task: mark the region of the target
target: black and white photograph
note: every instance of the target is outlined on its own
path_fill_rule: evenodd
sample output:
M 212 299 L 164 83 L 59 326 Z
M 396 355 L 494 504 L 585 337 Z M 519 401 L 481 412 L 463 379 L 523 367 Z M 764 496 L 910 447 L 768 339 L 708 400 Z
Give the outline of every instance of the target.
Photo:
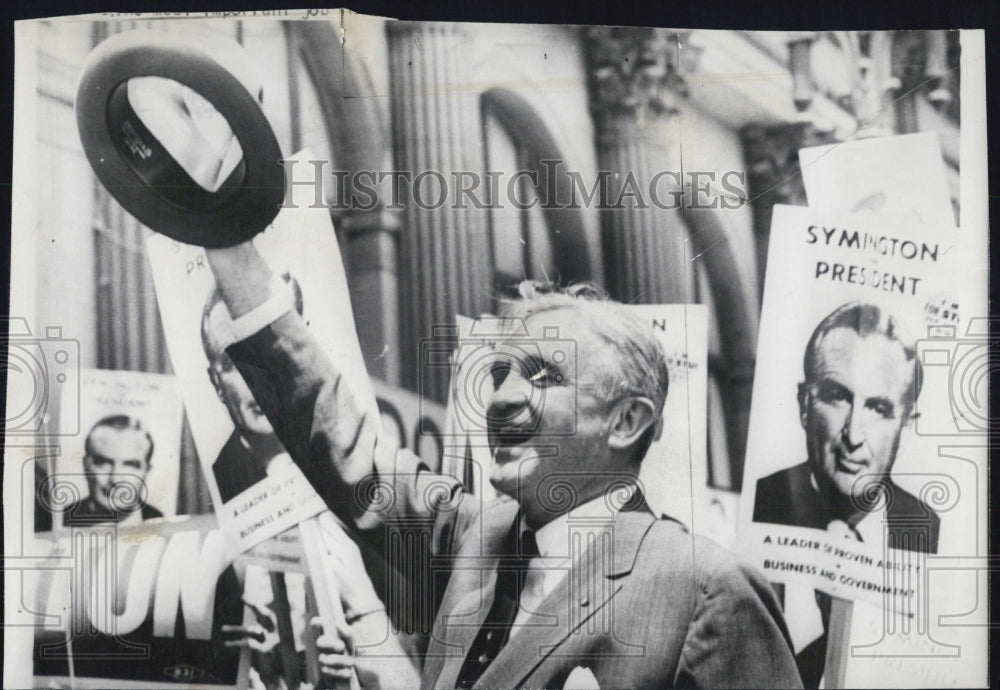
M 273 690 L 456 688 L 717 688 L 987 687 L 988 683 L 988 472 L 990 351 L 985 31 L 974 26 L 771 30 L 393 19 L 341 9 L 210 10 L 30 18 L 14 23 L 12 216 L 5 428 L 5 687 L 225 687 Z

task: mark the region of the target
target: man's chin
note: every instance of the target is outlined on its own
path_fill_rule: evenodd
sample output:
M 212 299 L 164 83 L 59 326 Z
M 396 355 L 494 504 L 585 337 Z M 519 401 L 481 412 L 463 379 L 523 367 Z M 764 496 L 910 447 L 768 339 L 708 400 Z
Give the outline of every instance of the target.
M 497 493 L 511 497 L 516 499 L 516 482 L 513 488 L 507 478 L 500 476 L 494 471 L 488 479 L 491 485 Z

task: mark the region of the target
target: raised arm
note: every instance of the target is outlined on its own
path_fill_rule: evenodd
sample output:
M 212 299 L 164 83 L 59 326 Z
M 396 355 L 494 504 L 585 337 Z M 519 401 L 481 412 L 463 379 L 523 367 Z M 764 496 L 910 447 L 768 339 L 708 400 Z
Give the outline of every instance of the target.
M 207 250 L 209 263 L 215 274 L 221 294 L 234 319 L 234 343 L 226 349 L 289 453 L 329 507 L 354 530 L 367 529 L 374 540 L 382 541 L 385 514 L 377 513 L 379 505 L 389 505 L 394 515 L 424 518 L 431 530 L 431 550 L 438 554 L 450 551 L 455 533 L 463 530 L 478 513 L 476 502 L 464 499 L 459 480 L 435 474 L 410 453 L 399 450 L 381 438 L 379 420 L 373 406 L 358 400 L 333 362 L 315 340 L 289 299 L 282 300 L 283 282 L 275 277 L 251 243 L 227 249 Z
M 344 384 L 342 374 L 314 339 L 292 306 L 292 300 L 281 292 L 288 289 L 272 272 L 250 242 L 230 248 L 206 250 L 221 294 L 233 318 L 234 342 L 227 350 L 286 449 L 330 508 L 345 520 L 354 521 L 367 507 L 359 487 L 364 478 L 373 474 L 376 453 L 379 449 L 378 421 Z M 382 448 L 390 465 L 395 449 Z
M 273 273 L 259 254 L 251 241 L 231 247 L 220 249 L 206 249 L 207 258 L 220 291 L 233 319 L 241 318 L 263 304 L 276 293 L 272 280 Z

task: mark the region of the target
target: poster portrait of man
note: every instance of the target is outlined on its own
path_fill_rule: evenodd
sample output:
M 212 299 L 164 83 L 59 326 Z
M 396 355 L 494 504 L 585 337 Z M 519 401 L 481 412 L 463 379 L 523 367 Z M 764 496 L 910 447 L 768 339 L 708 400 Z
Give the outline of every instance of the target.
M 243 376 L 233 366 L 226 349 L 239 340 L 247 321 L 233 318 L 220 295 L 202 247 L 180 243 L 155 234 L 146 242 L 167 349 L 178 379 L 202 473 L 233 556 L 322 511 L 325 506 L 278 439 Z M 276 293 L 272 308 L 296 310 L 332 356 L 349 358 L 352 375 L 365 378 L 363 359 L 356 342 L 344 344 L 343 325 L 353 318 L 349 300 L 336 301 L 335 294 L 346 294 L 345 277 L 330 268 L 342 264 L 329 212 L 311 208 L 302 198 L 303 186 L 288 208 L 283 208 L 269 228 L 253 241 L 274 271 Z M 304 150 L 290 160 L 308 159 L 313 154 Z M 373 394 L 370 407 L 377 412 Z
M 145 479 L 151 468 L 150 463 L 155 446 L 153 438 L 140 420 L 127 414 L 105 416 L 95 424 L 87 435 L 83 463 L 88 489 L 88 495 L 70 504 L 63 513 L 63 524 L 71 526 L 81 526 L 106 522 L 129 523 L 163 517 L 163 513 L 146 500 Z
M 208 363 L 207 372 L 220 401 L 224 404 L 235 427 L 212 464 L 212 471 L 218 486 L 221 499 L 225 503 L 267 477 L 269 467 L 284 451 L 272 427 L 243 379 L 225 351 L 227 333 L 231 332 L 232 318 L 217 289 L 213 289 L 206 300 L 201 322 L 201 341 Z M 302 292 L 297 280 L 286 274 L 286 281 L 292 290 L 297 311 L 301 315 L 303 305 Z
M 799 385 L 797 398 L 800 420 L 806 434 L 807 460 L 758 480 L 753 521 L 831 530 L 860 541 L 876 537 L 886 524 L 890 548 L 936 553 L 941 518 L 929 506 L 893 482 L 890 475 L 904 433 L 910 432 L 915 401 L 921 390 L 922 368 L 898 318 L 876 305 L 853 300 L 837 308 L 817 325 L 804 352 L 804 381 Z
M 45 478 L 38 491 L 35 531 L 47 531 L 57 527 L 84 527 L 103 524 L 132 525 L 177 514 L 183 405 L 172 376 L 139 372 L 86 369 L 80 372 L 80 433 L 70 436 L 52 466 L 44 473 Z

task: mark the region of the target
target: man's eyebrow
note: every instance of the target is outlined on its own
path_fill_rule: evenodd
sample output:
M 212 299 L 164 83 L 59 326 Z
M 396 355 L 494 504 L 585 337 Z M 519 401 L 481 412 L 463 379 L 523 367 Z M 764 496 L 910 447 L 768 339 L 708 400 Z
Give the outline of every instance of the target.
M 865 406 L 880 405 L 885 405 L 890 411 L 894 411 L 896 407 L 896 403 L 892 399 L 882 396 L 875 396 L 865 399 Z
M 822 391 L 835 391 L 842 392 L 853 399 L 853 391 L 846 385 L 834 378 L 829 377 L 825 377 L 819 382 L 818 389 Z

